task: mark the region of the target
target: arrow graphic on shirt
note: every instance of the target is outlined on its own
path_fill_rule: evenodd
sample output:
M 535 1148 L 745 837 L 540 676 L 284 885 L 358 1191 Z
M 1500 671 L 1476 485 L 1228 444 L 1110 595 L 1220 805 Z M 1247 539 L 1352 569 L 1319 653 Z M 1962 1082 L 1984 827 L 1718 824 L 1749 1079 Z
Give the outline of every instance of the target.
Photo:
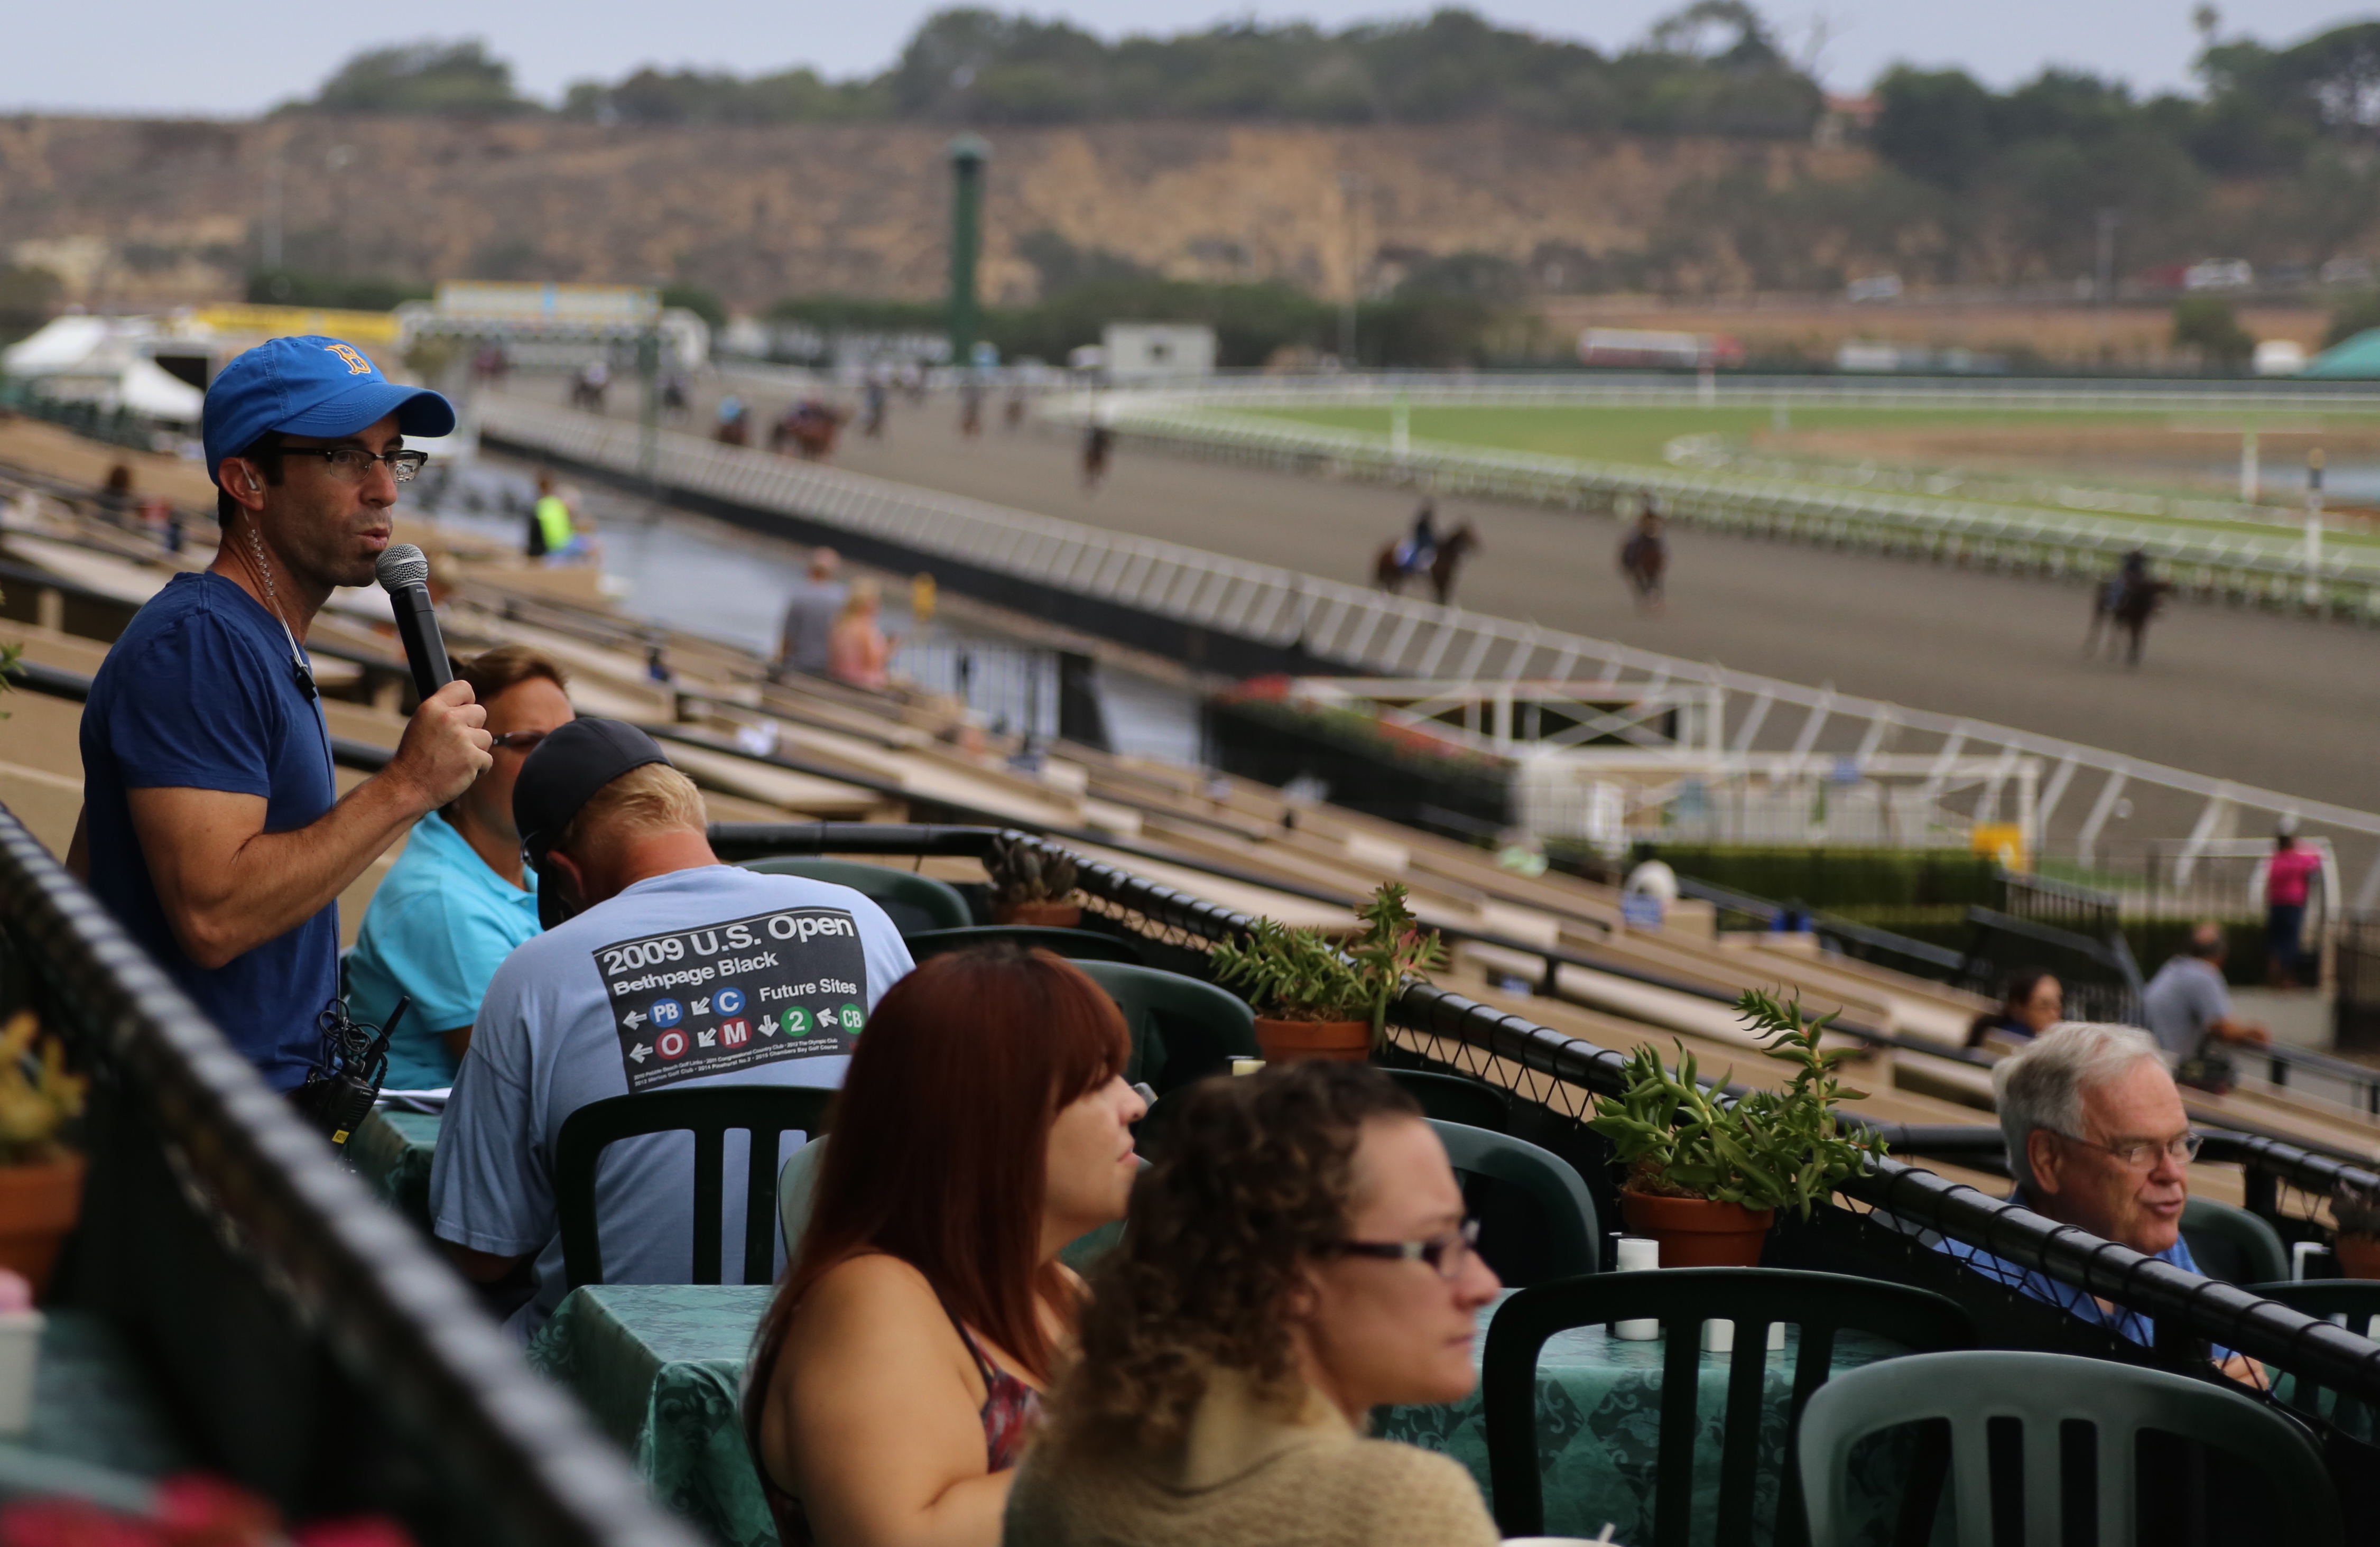
M 651 1050 L 648 1045 L 638 1042 L 629 1050 L 628 1056 L 640 1066 L 651 1054 Z
M 638 1029 L 647 1018 L 642 1012 L 631 1010 L 623 1019 L 623 1025 L 632 1031 Z
M 709 996 L 694 999 L 689 1013 L 698 1016 L 710 1013 L 711 1001 Z
M 765 1036 L 774 1036 L 779 1030 L 776 1016 L 772 1013 L 763 1017 L 759 1025 L 759 1030 Z
M 697 1045 L 707 1048 L 717 1045 L 717 1034 L 715 1029 L 700 1030 L 697 1036 Z

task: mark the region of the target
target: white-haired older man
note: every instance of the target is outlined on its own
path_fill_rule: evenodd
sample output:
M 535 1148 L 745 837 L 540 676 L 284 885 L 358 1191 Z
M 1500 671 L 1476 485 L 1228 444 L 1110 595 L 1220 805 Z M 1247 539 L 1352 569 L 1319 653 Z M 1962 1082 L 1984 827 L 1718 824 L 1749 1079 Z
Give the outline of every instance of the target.
M 2200 1148 L 2157 1041 L 2136 1028 L 2066 1021 L 2053 1026 L 1993 1069 L 1997 1108 L 2016 1187 L 2009 1200 L 2193 1273 L 2199 1272 L 2180 1229 L 2188 1193 L 2187 1166 Z M 1942 1246 L 1980 1272 L 2137 1343 L 2154 1344 L 2154 1322 L 2136 1310 L 2097 1299 L 2077 1287 L 1954 1241 Z M 2235 1378 L 2253 1381 L 2252 1363 L 2218 1347 L 2213 1354 Z

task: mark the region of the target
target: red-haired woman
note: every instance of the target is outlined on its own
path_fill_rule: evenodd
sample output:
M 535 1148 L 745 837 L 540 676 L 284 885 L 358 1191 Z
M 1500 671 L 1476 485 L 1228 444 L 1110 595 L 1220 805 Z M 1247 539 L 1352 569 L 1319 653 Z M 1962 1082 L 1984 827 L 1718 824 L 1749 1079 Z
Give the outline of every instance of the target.
M 1062 1246 L 1123 1215 L 1137 1167 L 1129 1127 L 1146 1108 L 1122 1078 L 1130 1041 L 1115 1004 L 1083 973 L 1050 953 L 993 949 L 931 957 L 883 995 L 856 1047 L 819 1178 L 811 1219 L 759 1334 L 745 1415 L 747 1433 L 786 1547 L 993 1547 L 1012 1479 L 1062 1340 L 1072 1334 L 1081 1281 L 1056 1259 Z

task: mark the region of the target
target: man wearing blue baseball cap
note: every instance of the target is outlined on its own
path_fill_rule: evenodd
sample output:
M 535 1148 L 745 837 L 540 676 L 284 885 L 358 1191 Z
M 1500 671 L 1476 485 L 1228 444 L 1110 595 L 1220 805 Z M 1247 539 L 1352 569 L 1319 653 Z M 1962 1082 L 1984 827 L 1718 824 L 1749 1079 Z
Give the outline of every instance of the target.
M 277 1090 L 297 1088 L 322 1056 L 317 1017 L 337 993 L 337 895 L 423 814 L 458 797 L 492 761 L 483 714 L 467 684 L 454 682 L 420 704 L 384 770 L 337 798 L 327 731 L 302 640 L 335 587 L 368 585 L 389 538 L 397 489 L 427 458 L 403 440 L 450 433 L 455 411 L 438 393 L 391 384 L 361 350 L 332 337 L 278 337 L 233 359 L 209 388 L 202 415 L 207 467 L 218 489 L 221 545 L 206 572 L 177 575 L 138 613 L 96 675 L 80 726 L 87 798 L 70 862 L 129 930 Z

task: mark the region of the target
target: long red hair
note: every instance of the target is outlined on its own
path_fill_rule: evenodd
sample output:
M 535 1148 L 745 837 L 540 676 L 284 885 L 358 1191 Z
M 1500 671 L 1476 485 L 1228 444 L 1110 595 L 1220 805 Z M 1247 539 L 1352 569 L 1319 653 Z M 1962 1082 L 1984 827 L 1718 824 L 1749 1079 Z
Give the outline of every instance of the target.
M 1122 1072 L 1130 1055 L 1130 1038 L 1116 1005 L 1089 977 L 1048 951 L 995 947 L 935 956 L 885 993 L 860 1035 L 836 1106 L 808 1225 L 759 1334 L 746 1421 L 753 1432 L 793 1314 L 810 1287 L 841 1262 L 873 1250 L 896 1256 L 924 1273 L 952 1314 L 998 1345 L 1040 1382 L 1050 1381 L 1053 1351 L 1036 1308 L 1046 1302 L 1071 1322 L 1074 1307 L 1056 1266 L 1038 1260 L 1048 1135 L 1058 1111 Z

